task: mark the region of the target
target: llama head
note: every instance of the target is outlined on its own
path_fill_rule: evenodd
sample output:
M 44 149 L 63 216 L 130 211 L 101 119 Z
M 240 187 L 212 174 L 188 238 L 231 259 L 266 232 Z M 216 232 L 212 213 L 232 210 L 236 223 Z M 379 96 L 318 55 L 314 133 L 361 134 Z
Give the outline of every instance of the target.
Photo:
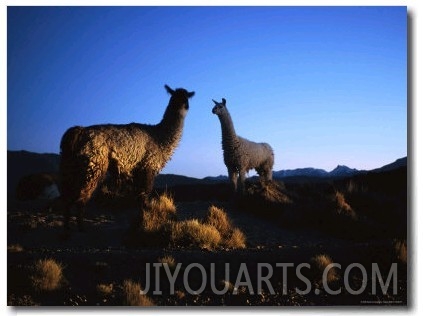
M 212 110 L 212 113 L 215 114 L 219 116 L 225 113 L 227 113 L 226 103 L 226 99 L 224 98 L 222 98 L 222 102 L 220 103 L 214 100 L 212 100 L 215 104 L 215 105 Z
M 188 110 L 189 108 L 189 98 L 193 97 L 195 94 L 195 92 L 189 92 L 186 90 L 182 88 L 175 89 L 175 90 L 171 89 L 168 85 L 164 85 L 166 90 L 171 96 L 169 103 L 169 107 L 170 107 L 174 110 L 179 112 L 184 116 Z

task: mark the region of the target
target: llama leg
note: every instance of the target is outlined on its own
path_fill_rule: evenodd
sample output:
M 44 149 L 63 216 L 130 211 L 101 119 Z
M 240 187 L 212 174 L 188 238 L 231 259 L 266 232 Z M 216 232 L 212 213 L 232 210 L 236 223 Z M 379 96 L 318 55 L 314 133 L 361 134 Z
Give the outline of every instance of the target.
M 72 187 L 73 182 L 65 180 L 69 180 L 62 175 L 62 179 L 60 189 L 61 195 L 59 199 L 59 208 L 63 215 L 63 224 L 64 228 L 66 231 L 70 230 L 70 223 L 71 209 L 73 205 L 75 200 L 74 195 L 75 197 L 75 193 Z
M 103 161 L 103 163 L 91 164 L 87 161 L 79 165 L 78 172 L 76 173 L 66 175 L 64 186 L 64 192 L 68 202 L 64 205 L 68 205 L 65 210 L 65 215 L 64 224 L 69 226 L 70 206 L 75 206 L 77 210 L 77 221 L 79 230 L 83 231 L 83 218 L 85 206 L 96 189 L 101 179 L 105 176 L 108 167 L 107 161 Z
M 143 210 L 148 207 L 150 194 L 152 192 L 154 184 L 155 175 L 156 175 L 154 171 L 150 170 L 143 170 L 138 172 L 134 178 L 134 184 L 137 191 L 139 204 L 140 205 L 140 209 Z
M 234 170 L 228 169 L 228 173 L 232 188 L 233 192 L 235 192 L 236 194 L 237 188 L 237 184 L 238 176 L 236 170 Z
M 271 168 L 270 168 L 266 170 L 266 179 L 268 182 L 272 181 L 272 177 L 273 173 Z
M 79 192 L 79 196 L 76 203 L 77 213 L 77 219 L 78 227 L 79 231 L 84 231 L 84 217 L 85 207 L 88 202 L 91 198 L 92 195 L 95 191 L 101 179 L 103 179 L 106 173 L 107 169 L 107 164 L 102 166 L 98 166 L 98 168 L 89 168 L 86 174 L 91 174 L 92 176 L 85 180 L 82 184 L 81 189 L 77 192 Z
M 239 173 L 238 186 L 239 193 L 242 195 L 244 195 L 245 191 L 245 186 L 246 172 L 245 170 L 241 170 Z
M 259 167 L 255 169 L 258 175 L 259 175 L 259 179 L 260 185 L 263 187 L 264 186 L 266 182 L 266 178 L 264 177 L 266 177 L 264 169 L 263 169 L 260 167 Z

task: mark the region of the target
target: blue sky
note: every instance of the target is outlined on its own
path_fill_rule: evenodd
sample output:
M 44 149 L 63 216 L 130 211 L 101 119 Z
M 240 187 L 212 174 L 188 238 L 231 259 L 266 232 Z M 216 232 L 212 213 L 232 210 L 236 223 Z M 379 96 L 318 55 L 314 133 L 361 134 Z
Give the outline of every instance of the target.
M 61 135 L 69 127 L 75 125 L 140 122 L 153 124 L 160 121 L 169 98 L 162 86 L 181 87 L 197 92 L 191 102 L 180 146 L 163 172 L 199 177 L 210 175 L 226 174 L 221 147 L 220 122 L 211 112 L 213 105 L 212 98 L 218 100 L 225 97 L 238 134 L 251 140 L 268 142 L 275 150 L 275 170 L 314 167 L 330 170 L 341 164 L 360 169 L 373 169 L 407 155 L 407 7 L 45 7 L 8 7 L 7 72 L 7 149 L 58 153 Z

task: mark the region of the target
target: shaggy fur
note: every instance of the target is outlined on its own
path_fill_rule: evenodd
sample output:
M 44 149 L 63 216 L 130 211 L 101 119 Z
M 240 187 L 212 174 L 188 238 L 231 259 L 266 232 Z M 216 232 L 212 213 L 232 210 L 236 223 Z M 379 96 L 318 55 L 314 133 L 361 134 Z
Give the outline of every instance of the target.
M 65 210 L 65 228 L 69 227 L 70 208 L 75 205 L 79 211 L 78 218 L 78 225 L 82 227 L 84 207 L 101 181 L 105 179 L 106 173 L 118 181 L 122 179 L 132 179 L 135 191 L 139 196 L 142 207 L 144 207 L 152 190 L 155 176 L 161 171 L 174 152 L 179 143 L 182 135 L 184 120 L 189 107 L 188 99 L 195 94 L 184 89 L 173 90 L 165 85 L 167 92 L 171 95 L 170 100 L 160 124 L 150 125 L 134 123 L 123 125 L 108 124 L 85 127 L 76 126 L 67 130 L 61 139 L 61 160 L 60 164 L 61 186 L 61 195 Z
M 223 98 L 221 103 L 213 100 L 215 104 L 211 112 L 218 116 L 221 124 L 222 134 L 222 146 L 224 154 L 224 161 L 227 168 L 230 181 L 235 192 L 238 188 L 243 194 L 245 187 L 244 185 L 246 173 L 251 169 L 255 169 L 259 175 L 262 184 L 272 179 L 272 170 L 274 162 L 274 154 L 270 145 L 266 143 L 256 143 L 236 135 L 233 123 L 229 112 L 226 106 L 226 100 Z

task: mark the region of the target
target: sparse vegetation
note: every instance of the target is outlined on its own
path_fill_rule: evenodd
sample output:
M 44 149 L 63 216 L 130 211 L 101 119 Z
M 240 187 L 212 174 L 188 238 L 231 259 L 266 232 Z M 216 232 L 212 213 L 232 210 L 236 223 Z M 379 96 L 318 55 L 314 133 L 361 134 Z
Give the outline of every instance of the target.
M 224 239 L 223 244 L 226 248 L 235 249 L 242 249 L 246 248 L 246 237 L 244 233 L 239 229 L 238 228 L 234 228 L 231 233 L 228 237 Z
M 43 259 L 37 261 L 34 266 L 34 270 L 33 274 L 31 278 L 33 287 L 39 291 L 51 291 L 60 288 L 61 284 L 63 280 L 63 269 L 62 265 L 58 263 L 53 259 Z
M 132 244 L 139 245 L 171 245 L 175 247 L 197 247 L 210 250 L 216 249 L 220 247 L 233 248 L 245 248 L 246 237 L 240 230 L 233 227 L 231 221 L 223 210 L 214 206 L 210 207 L 206 216 L 203 220 L 199 219 L 190 219 L 179 221 L 176 220 L 176 207 L 172 198 L 167 194 L 163 194 L 157 198 L 153 199 L 148 209 L 144 211 L 141 226 L 139 229 L 132 234 L 131 239 Z
M 352 208 L 346 201 L 344 196 L 341 192 L 337 191 L 336 192 L 334 197 L 335 205 L 335 210 L 336 214 L 347 217 L 348 218 L 352 220 L 357 220 L 357 216 L 355 212 Z
M 175 219 L 176 215 L 176 207 L 174 203 L 173 198 L 168 194 L 163 194 L 156 198 L 152 199 L 149 208 L 143 212 L 142 229 L 146 232 L 156 232 L 160 230 L 171 221 Z
M 141 293 L 142 288 L 141 288 L 140 284 L 135 282 L 131 280 L 125 280 L 123 283 L 123 305 L 130 306 L 153 306 L 155 305 L 153 301 L 147 296 L 146 295 Z
M 240 229 L 233 226 L 232 221 L 228 217 L 224 210 L 212 205 L 208 210 L 204 223 L 215 227 L 219 232 L 221 236 L 221 245 L 226 248 L 237 249 L 241 249 L 246 247 L 246 237 L 244 233 Z
M 204 223 L 215 227 L 219 232 L 222 236 L 228 236 L 231 232 L 232 228 L 232 224 L 226 213 L 221 209 L 213 205 L 208 209 L 208 213 L 205 218 Z
M 345 304 L 360 305 L 363 300 L 396 300 L 400 306 L 407 304 L 407 241 L 406 237 L 407 209 L 407 191 L 403 188 L 406 177 L 404 172 L 378 175 L 362 175 L 348 179 L 287 181 L 283 183 L 274 181 L 263 187 L 252 179 L 248 180 L 245 195 L 234 199 L 230 194 L 214 194 L 218 192 L 231 192 L 228 183 L 199 186 L 172 187 L 159 191 L 137 223 L 137 230 L 129 236 L 133 241 L 130 248 L 121 245 L 126 237 L 127 220 L 135 209 L 133 204 L 129 207 L 117 201 L 111 210 L 108 203 L 99 204 L 94 200 L 86 220 L 89 231 L 62 239 L 60 225 L 56 224 L 61 215 L 50 211 L 38 201 L 8 201 L 8 304 L 17 306 L 34 305 L 131 305 L 141 306 L 162 305 L 172 306 L 191 305 L 337 305 Z M 370 277 L 372 263 L 378 263 L 383 280 L 387 280 L 392 262 L 398 263 L 398 295 L 393 295 L 391 286 L 386 296 L 377 289 L 377 298 L 366 290 L 360 295 L 348 295 L 341 275 L 347 265 L 355 261 L 363 265 Z M 221 289 L 228 284 L 229 292 L 219 296 L 212 294 L 209 284 L 201 295 L 191 295 L 184 286 L 182 277 L 188 265 L 195 262 L 201 264 L 210 275 L 210 263 L 216 263 L 216 288 Z M 238 285 L 238 295 L 232 295 L 240 262 L 246 262 L 254 289 L 257 282 L 257 263 L 269 263 L 274 267 L 274 277 L 270 281 L 277 293 L 270 295 L 265 284 L 262 295 L 250 295 L 247 287 Z M 150 286 L 146 295 L 141 295 L 140 291 L 146 283 L 146 263 L 166 263 L 174 274 L 177 264 L 181 264 L 174 295 L 169 295 L 170 289 L 163 266 L 159 272 L 162 295 L 151 295 L 156 285 L 156 268 L 150 265 Z M 287 294 L 282 294 L 281 269 L 275 269 L 277 262 L 310 263 L 312 269 L 302 269 L 303 275 L 311 281 L 312 289 L 309 295 L 296 294 L 296 288 L 304 290 L 304 282 L 295 278 L 295 269 L 288 269 Z M 315 294 L 315 290 L 323 291 L 322 277 L 324 269 L 333 262 L 342 264 L 342 268 L 329 270 L 328 281 L 332 289 L 342 289 L 341 295 Z M 193 268 L 188 277 L 193 290 L 200 288 L 202 281 L 201 270 Z M 362 275 L 359 269 L 353 269 L 350 274 L 351 286 L 357 290 L 362 283 Z M 230 264 L 230 275 L 227 282 L 222 269 L 226 263 Z M 47 268 L 43 261 L 51 260 L 60 267 Z
M 112 294 L 113 292 L 113 284 L 111 283 L 109 284 L 98 284 L 96 287 L 97 293 L 98 293 L 103 296 L 108 296 Z
M 323 281 L 323 275 L 324 271 L 329 265 L 333 263 L 333 261 L 331 257 L 326 254 L 315 255 L 311 260 L 311 269 L 313 277 L 318 283 L 322 283 Z M 338 274 L 334 268 L 333 268 L 329 270 L 328 269 L 327 278 L 327 283 L 336 282 L 339 278 Z
M 394 243 L 394 260 L 396 260 L 400 263 L 403 264 L 407 264 L 407 244 L 405 240 L 395 240 Z
M 157 262 L 164 264 L 166 264 L 172 271 L 175 268 L 177 263 L 176 264 L 175 258 L 170 255 L 167 255 L 163 257 L 158 259 Z
M 8 246 L 7 249 L 8 252 L 21 252 L 25 249 L 19 244 L 12 244 Z
M 214 226 L 207 224 L 200 223 L 197 219 L 193 219 L 174 223 L 172 226 L 171 240 L 173 245 L 194 246 L 211 250 L 217 247 L 221 240 L 221 236 L 218 230 Z

